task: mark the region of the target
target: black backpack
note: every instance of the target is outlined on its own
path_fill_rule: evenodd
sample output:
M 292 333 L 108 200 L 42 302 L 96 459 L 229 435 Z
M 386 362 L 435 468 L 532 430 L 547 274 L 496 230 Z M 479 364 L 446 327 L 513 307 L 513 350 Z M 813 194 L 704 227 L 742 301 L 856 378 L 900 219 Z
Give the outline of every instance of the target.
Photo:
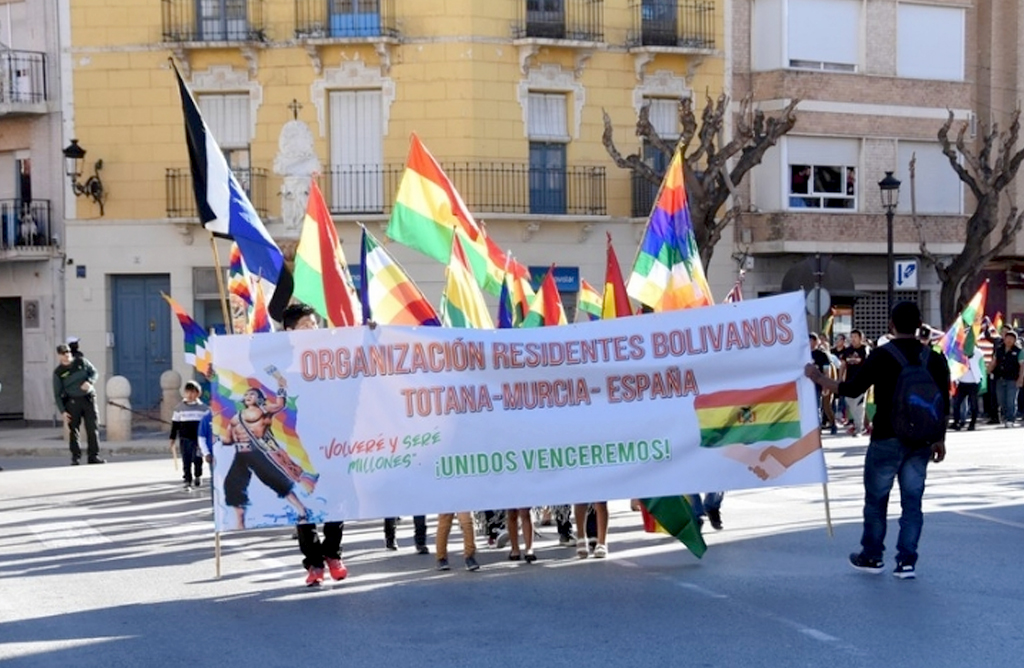
M 881 348 L 893 356 L 902 368 L 897 379 L 893 396 L 892 423 L 895 435 L 908 446 L 916 448 L 928 446 L 944 440 L 946 417 L 944 413 L 944 397 L 927 368 L 930 349 L 924 346 L 917 364 L 911 365 L 897 347 L 891 342 Z

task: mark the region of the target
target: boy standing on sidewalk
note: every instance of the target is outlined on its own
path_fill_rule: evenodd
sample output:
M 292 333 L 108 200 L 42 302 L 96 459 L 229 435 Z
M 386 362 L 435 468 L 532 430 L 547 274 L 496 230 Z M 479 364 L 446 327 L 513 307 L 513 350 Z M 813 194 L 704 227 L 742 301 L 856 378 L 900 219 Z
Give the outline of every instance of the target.
M 170 446 L 172 453 L 178 439 L 183 467 L 183 481 L 186 490 L 191 490 L 192 486 L 200 487 L 203 470 L 203 459 L 198 444 L 198 432 L 200 423 L 211 409 L 200 401 L 201 388 L 196 381 L 190 380 L 184 385 L 183 400 L 175 408 L 172 415 L 172 425 L 170 435 Z

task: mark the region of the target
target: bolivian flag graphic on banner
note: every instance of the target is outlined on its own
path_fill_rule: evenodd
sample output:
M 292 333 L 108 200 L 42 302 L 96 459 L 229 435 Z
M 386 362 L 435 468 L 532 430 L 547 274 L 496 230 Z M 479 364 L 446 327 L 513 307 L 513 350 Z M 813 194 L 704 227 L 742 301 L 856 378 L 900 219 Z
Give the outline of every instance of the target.
M 733 445 L 748 445 L 761 442 L 772 442 L 787 439 L 798 439 L 802 436 L 796 382 L 746 390 L 730 390 L 701 395 L 695 399 L 694 406 L 700 429 L 702 447 L 715 448 Z

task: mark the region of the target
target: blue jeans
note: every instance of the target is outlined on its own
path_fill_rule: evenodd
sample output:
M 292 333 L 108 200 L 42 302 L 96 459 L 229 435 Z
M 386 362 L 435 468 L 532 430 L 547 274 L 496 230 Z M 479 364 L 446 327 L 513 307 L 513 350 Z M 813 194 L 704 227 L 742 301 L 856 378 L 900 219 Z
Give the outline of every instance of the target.
M 897 544 L 897 562 L 915 564 L 917 560 L 917 547 L 923 525 L 922 498 L 925 486 L 927 464 L 931 458 L 931 449 L 927 447 L 912 449 L 905 446 L 896 438 L 869 442 L 864 468 L 864 478 L 865 496 L 863 533 L 861 542 L 864 556 L 871 559 L 881 559 L 884 551 L 884 543 L 887 526 L 887 508 L 890 494 L 895 478 L 899 480 L 902 513 L 899 522 L 900 528 Z
M 707 510 L 719 510 L 721 506 L 724 496 L 724 492 L 713 492 L 705 494 L 703 500 L 699 494 L 691 494 L 685 495 L 690 503 L 694 513 L 698 518 L 705 516 Z
M 999 407 L 1002 413 L 1002 418 L 1003 422 L 1011 422 L 1015 421 L 1017 409 L 1017 391 L 1016 380 L 999 378 L 996 382 L 996 388 Z

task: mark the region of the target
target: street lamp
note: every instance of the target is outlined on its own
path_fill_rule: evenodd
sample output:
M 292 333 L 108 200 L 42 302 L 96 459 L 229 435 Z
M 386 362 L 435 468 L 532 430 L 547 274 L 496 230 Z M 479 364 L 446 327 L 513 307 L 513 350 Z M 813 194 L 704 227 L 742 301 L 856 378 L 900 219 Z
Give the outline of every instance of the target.
M 892 171 L 886 171 L 885 176 L 878 184 L 880 190 L 882 204 L 886 211 L 887 225 L 887 299 L 888 313 L 891 313 L 894 303 L 894 261 L 893 238 L 893 225 L 895 210 L 898 206 L 900 181 L 894 177 Z
M 78 143 L 78 139 L 71 139 L 71 143 L 62 151 L 65 161 L 65 171 L 71 185 L 72 190 L 76 197 L 84 195 L 100 206 L 100 215 L 103 216 L 105 195 L 104 188 L 99 176 L 99 172 L 102 168 L 103 160 L 97 160 L 93 168 L 94 173 L 83 182 L 79 181 L 83 171 L 83 167 L 86 151 Z

